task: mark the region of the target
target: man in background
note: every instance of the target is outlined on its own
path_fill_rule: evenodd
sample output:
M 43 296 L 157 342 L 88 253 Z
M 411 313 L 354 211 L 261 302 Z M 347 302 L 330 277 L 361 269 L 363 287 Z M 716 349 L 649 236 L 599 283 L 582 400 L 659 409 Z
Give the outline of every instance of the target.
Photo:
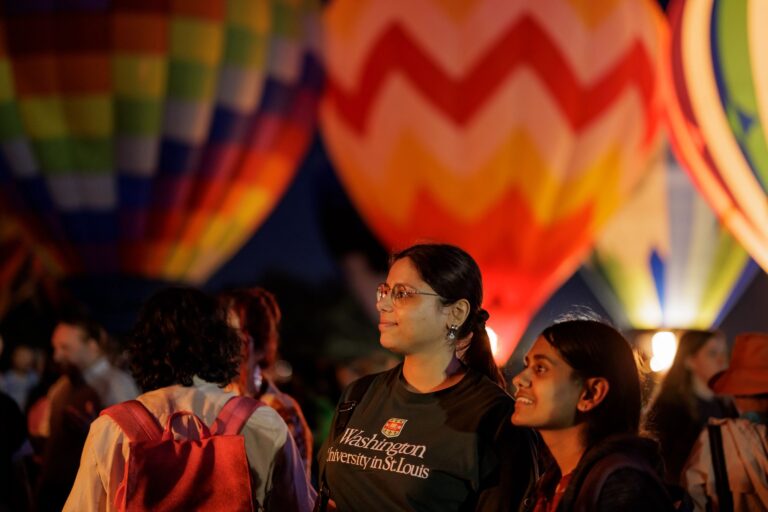
M 134 398 L 140 393 L 131 375 L 111 364 L 107 356 L 108 337 L 106 331 L 83 311 L 72 310 L 67 312 L 61 317 L 52 334 L 53 358 L 62 371 L 61 377 L 53 384 L 48 393 L 48 409 L 41 426 L 42 434 L 47 435 L 38 482 L 38 511 L 61 510 L 77 475 L 81 452 L 91 423 L 103 408 Z

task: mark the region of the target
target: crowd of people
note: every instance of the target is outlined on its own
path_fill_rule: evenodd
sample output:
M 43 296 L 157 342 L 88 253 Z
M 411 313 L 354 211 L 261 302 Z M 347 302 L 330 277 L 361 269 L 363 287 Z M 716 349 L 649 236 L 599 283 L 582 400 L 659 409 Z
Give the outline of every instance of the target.
M 474 259 L 459 247 L 441 244 L 418 244 L 392 255 L 387 279 L 375 289 L 381 346 L 401 358 L 392 368 L 360 378 L 345 388 L 329 425 L 316 440 L 298 401 L 280 389 L 275 377 L 281 315 L 275 296 L 261 288 L 232 290 L 215 297 L 191 288 L 167 288 L 146 300 L 124 347 L 130 371 L 115 357 L 106 331 L 81 311 L 61 316 L 50 339 L 59 374 L 55 381 L 36 369 L 34 350 L 23 346 L 14 347 L 11 368 L 0 377 L 0 510 L 143 510 L 422 511 L 521 510 L 525 511 L 768 510 L 768 334 L 750 333 L 735 338 L 729 365 L 728 344 L 720 332 L 692 331 L 683 334 L 673 365 L 648 404 L 643 404 L 643 384 L 636 351 L 617 329 L 594 317 L 566 317 L 543 330 L 525 355 L 523 369 L 507 384 L 493 359 L 487 334 L 481 273 Z

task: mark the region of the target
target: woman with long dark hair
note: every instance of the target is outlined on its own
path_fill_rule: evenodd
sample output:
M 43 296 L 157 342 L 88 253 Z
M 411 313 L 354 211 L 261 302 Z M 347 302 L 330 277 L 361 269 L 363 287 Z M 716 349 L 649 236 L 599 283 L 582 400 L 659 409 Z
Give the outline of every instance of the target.
M 336 420 L 354 407 L 337 437 L 334 430 L 320 453 L 321 481 L 338 510 L 392 511 L 411 510 L 516 510 L 531 480 L 532 462 L 525 431 L 513 427 L 509 420 L 515 404 L 503 388 L 503 379 L 493 359 L 485 327 L 488 314 L 482 307 L 482 279 L 477 263 L 463 250 L 454 246 L 439 244 L 418 244 L 393 255 L 387 279 L 376 291 L 381 346 L 403 356 L 403 363 L 372 378 L 361 398 L 350 403 L 348 391 L 341 401 Z
M 515 425 L 535 428 L 546 445 L 550 463 L 527 501 L 528 509 L 541 512 L 581 510 L 600 511 L 653 511 L 671 510 L 671 501 L 661 480 L 662 466 L 655 441 L 639 436 L 641 409 L 640 380 L 632 349 L 622 335 L 610 326 L 594 320 L 570 320 L 552 325 L 543 331 L 525 357 L 525 367 L 514 379 L 516 406 L 512 421 Z
M 721 371 L 725 370 L 728 364 L 728 355 L 726 341 L 724 335 L 718 331 L 688 330 L 681 336 L 673 363 L 661 384 L 661 388 L 648 413 L 647 426 L 658 436 L 666 468 L 666 478 L 668 482 L 676 484 L 680 483 L 682 469 L 698 436 L 707 423 L 708 417 L 723 418 L 733 418 L 738 416 L 732 401 L 725 396 L 716 396 L 707 384 L 712 377 Z

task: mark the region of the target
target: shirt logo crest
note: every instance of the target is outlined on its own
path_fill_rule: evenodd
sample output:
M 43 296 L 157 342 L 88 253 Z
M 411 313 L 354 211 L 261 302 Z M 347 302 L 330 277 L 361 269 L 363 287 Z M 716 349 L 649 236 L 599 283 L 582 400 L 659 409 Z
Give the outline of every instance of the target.
M 403 429 L 405 424 L 409 420 L 398 418 L 390 418 L 384 425 L 381 430 L 381 433 L 388 438 L 398 437 Z

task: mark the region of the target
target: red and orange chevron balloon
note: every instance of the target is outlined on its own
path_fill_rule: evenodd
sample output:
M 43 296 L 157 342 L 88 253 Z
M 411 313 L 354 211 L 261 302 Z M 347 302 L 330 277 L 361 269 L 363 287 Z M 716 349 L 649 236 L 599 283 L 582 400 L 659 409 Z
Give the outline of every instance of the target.
M 507 360 L 532 316 L 554 289 L 575 270 L 602 225 L 632 189 L 656 143 L 660 117 L 659 63 L 665 39 L 663 15 L 652 1 L 502 0 L 450 1 L 335 0 L 324 12 L 328 84 L 321 105 L 321 125 L 328 148 L 343 183 L 364 218 L 383 243 L 393 249 L 426 239 L 454 243 L 471 252 L 483 270 L 489 324 L 499 336 L 497 362 Z

